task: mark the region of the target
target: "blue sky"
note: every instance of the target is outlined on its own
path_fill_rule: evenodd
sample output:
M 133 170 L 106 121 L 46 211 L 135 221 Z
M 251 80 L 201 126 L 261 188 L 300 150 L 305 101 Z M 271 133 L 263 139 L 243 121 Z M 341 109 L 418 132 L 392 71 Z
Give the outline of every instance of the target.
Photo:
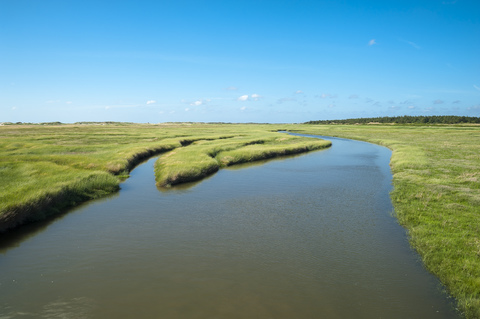
M 0 122 L 31 122 L 124 121 L 157 123 L 174 121 L 294 123 L 312 120 L 405 115 L 453 115 L 480 116 L 480 0 L 300 1 L 181 1 L 102 1 L 0 0 Z

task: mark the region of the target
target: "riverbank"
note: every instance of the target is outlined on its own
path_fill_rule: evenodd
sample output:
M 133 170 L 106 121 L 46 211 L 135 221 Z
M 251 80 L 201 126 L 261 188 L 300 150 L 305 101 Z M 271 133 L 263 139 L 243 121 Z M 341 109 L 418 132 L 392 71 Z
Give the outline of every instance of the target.
M 451 295 L 457 299 L 459 307 L 466 318 L 480 318 L 480 217 L 478 209 L 480 200 L 480 128 L 473 126 L 427 126 L 419 127 L 392 125 L 292 125 L 288 129 L 293 132 L 340 137 L 371 142 L 389 147 L 393 152 L 390 164 L 392 170 L 394 188 L 391 197 L 399 223 L 407 229 L 411 245 L 420 255 L 427 269 L 437 276 L 446 287 Z
M 331 142 L 322 140 L 316 140 L 301 138 L 290 136 L 279 136 L 278 133 L 266 135 L 262 134 L 247 136 L 237 136 L 226 139 L 204 140 L 198 140 L 186 147 L 176 149 L 171 152 L 166 154 L 158 159 L 155 165 L 155 174 L 158 187 L 169 187 L 176 184 L 199 180 L 219 170 L 220 168 L 236 164 L 257 161 L 285 155 L 297 154 L 324 148 L 331 146 Z
M 104 125 L 12 125 L 0 127 L 0 178 L 2 182 L 0 186 L 0 232 L 34 221 L 41 220 L 89 200 L 105 196 L 117 191 L 122 180 L 128 177 L 128 173 L 136 164 L 149 157 L 174 150 L 163 158 L 179 159 L 187 154 L 182 165 L 165 165 L 165 160 L 156 166 L 157 184 L 168 185 L 200 179 L 216 171 L 221 167 L 234 164 L 236 160 L 230 160 L 228 155 L 220 157 L 228 151 L 243 154 L 236 162 L 252 161 L 270 157 L 303 152 L 327 146 L 327 142 L 317 141 L 313 144 L 311 139 L 285 138 L 270 125 L 196 124 L 143 125 L 115 123 Z M 168 183 L 164 182 L 163 176 L 167 176 Z M 255 149 L 255 144 L 263 146 Z

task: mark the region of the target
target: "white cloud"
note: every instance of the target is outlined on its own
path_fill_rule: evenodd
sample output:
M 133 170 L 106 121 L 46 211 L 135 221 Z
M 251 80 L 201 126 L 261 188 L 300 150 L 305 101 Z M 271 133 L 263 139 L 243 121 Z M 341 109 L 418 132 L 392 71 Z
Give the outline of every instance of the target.
M 203 100 L 199 100 L 195 101 L 189 104 L 192 106 L 199 106 L 203 104 L 204 104 Z
M 16 110 L 18 108 L 14 106 L 14 107 L 11 108 L 11 110 Z
M 297 94 L 302 94 L 305 93 L 301 90 L 298 90 L 294 93 Z
M 225 88 L 225 90 L 230 91 L 234 91 L 238 90 L 238 88 L 233 86 L 232 86 Z
M 72 104 L 74 102 L 70 101 L 67 101 L 66 104 Z
M 239 101 L 244 101 L 248 100 L 249 96 L 247 95 L 243 95 L 239 97 L 236 99 Z
M 408 106 L 408 109 L 415 109 L 416 107 L 412 105 Z
M 251 97 L 254 101 L 257 101 L 262 98 L 262 96 L 258 94 L 252 94 Z
M 245 111 L 246 109 L 246 107 L 244 106 L 240 108 L 241 111 Z
M 154 100 L 150 100 L 146 102 L 147 105 L 156 103 L 156 101 Z
M 190 109 L 189 108 L 185 108 L 185 112 L 188 112 Z
M 480 87 L 479 87 L 475 85 L 473 85 L 474 88 L 480 91 Z
M 376 39 L 371 39 L 368 44 L 370 46 L 375 45 L 373 44 L 377 44 L 375 40 Z

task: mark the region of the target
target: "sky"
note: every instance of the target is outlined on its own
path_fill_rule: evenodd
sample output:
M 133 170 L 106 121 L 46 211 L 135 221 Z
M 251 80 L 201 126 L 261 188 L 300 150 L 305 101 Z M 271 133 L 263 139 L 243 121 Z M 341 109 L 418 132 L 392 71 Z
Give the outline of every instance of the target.
M 0 0 L 0 122 L 47 122 L 114 121 L 148 123 L 177 122 L 221 122 L 298 123 L 314 120 L 413 115 L 455 115 L 480 117 L 480 1 L 476 0 L 287 1 L 283 0 L 201 1 L 166 0 L 146 1 Z

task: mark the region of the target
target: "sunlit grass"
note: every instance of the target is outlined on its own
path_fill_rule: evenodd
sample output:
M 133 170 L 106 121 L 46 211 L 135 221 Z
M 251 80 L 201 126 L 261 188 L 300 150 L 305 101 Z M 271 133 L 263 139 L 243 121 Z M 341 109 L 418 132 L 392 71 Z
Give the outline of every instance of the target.
M 216 171 L 227 163 L 219 157 L 223 152 L 245 148 L 251 154 L 250 144 L 265 143 L 265 152 L 263 158 L 271 157 L 275 148 L 275 156 L 296 152 L 302 152 L 317 148 L 322 142 L 318 141 L 307 147 L 299 145 L 308 139 L 279 138 L 284 135 L 276 132 L 276 126 L 269 125 L 189 124 L 140 125 L 115 123 L 107 125 L 43 125 L 0 126 L 0 231 L 16 226 L 29 221 L 39 219 L 86 200 L 100 197 L 118 190 L 120 182 L 127 177 L 130 170 L 143 159 L 158 154 L 164 154 L 155 166 L 155 172 L 158 185 L 166 186 L 200 179 Z M 249 155 L 236 162 L 250 161 L 262 158 L 260 148 L 255 150 L 255 156 Z
M 280 133 L 268 132 L 261 133 L 263 134 L 254 133 L 227 138 L 211 140 L 198 140 L 186 147 L 182 148 L 178 148 L 159 158 L 155 165 L 157 185 L 165 187 L 184 182 L 198 180 L 215 172 L 222 167 L 240 163 L 249 162 L 285 155 L 305 152 L 330 146 L 332 143 L 321 140 L 314 140 L 285 135 Z
M 413 126 L 381 125 L 377 126 L 367 125 L 297 125 L 289 128 L 298 132 L 349 138 L 368 141 L 389 147 L 392 151 L 391 165 L 394 187 L 391 196 L 398 220 L 408 231 L 411 245 L 418 251 L 428 269 L 437 276 L 457 300 L 460 308 L 467 318 L 480 318 L 480 126 Z

